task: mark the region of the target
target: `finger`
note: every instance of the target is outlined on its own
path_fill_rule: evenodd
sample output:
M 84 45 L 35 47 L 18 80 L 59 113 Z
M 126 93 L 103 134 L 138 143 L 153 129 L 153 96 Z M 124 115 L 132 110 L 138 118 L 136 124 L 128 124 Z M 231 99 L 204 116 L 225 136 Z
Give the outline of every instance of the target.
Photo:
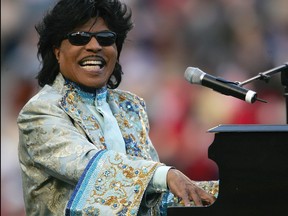
M 185 206 L 189 206 L 191 205 L 190 203 L 189 194 L 188 192 L 190 191 L 186 191 L 188 190 L 182 187 L 181 186 L 184 186 L 180 184 L 180 186 L 181 187 L 177 187 L 178 190 L 174 192 L 175 196 L 179 198 L 182 201 L 178 202 L 181 203 Z
M 193 191 L 191 192 L 190 190 L 190 200 L 191 198 L 194 202 L 196 206 L 203 206 L 201 197 L 198 195 L 197 191 Z
M 184 204 L 184 206 L 189 207 L 191 205 L 190 202 L 189 198 L 187 194 L 186 194 L 181 197 Z
M 198 193 L 202 200 L 203 200 L 209 204 L 211 204 L 215 202 L 216 198 L 216 197 L 208 193 L 204 190 L 199 188 Z
M 213 204 L 216 200 L 217 199 L 213 196 L 209 196 L 205 198 L 202 199 L 208 204 Z

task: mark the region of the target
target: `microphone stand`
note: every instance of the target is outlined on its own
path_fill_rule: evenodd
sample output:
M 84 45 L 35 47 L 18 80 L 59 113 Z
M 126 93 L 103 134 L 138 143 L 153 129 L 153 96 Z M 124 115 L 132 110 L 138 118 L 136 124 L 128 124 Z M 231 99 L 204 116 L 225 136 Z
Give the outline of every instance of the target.
M 237 82 L 237 85 L 242 86 L 247 84 L 255 80 L 262 80 L 266 82 L 266 83 L 270 80 L 271 76 L 279 72 L 281 72 L 281 82 L 284 87 L 284 96 L 286 99 L 286 122 L 288 125 L 288 63 L 287 61 L 284 65 L 276 67 L 265 72 L 262 72 L 258 74 L 258 75 L 247 80 L 242 82 Z
M 286 74 L 283 70 L 281 73 L 281 82 L 284 87 L 284 97 L 286 97 L 286 122 L 288 125 L 288 73 L 286 69 Z

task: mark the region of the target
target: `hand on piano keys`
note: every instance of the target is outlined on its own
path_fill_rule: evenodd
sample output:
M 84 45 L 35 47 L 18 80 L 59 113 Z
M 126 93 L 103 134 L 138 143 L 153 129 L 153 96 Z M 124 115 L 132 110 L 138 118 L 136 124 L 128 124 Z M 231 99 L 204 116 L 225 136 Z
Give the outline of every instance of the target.
M 192 181 L 185 175 L 177 169 L 170 169 L 167 175 L 167 183 L 171 194 L 166 198 L 170 198 L 167 201 L 168 206 L 205 206 L 213 204 L 216 199 L 218 195 L 219 185 L 219 181 Z

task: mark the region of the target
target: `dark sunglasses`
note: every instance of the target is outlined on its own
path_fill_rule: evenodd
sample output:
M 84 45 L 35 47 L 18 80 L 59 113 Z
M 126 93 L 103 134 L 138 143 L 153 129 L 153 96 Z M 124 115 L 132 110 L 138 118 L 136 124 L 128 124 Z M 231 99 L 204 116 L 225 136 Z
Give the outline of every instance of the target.
M 74 32 L 67 34 L 67 37 L 66 37 L 72 45 L 78 46 L 82 46 L 88 44 L 92 37 L 94 36 L 98 42 L 100 46 L 109 46 L 115 43 L 116 39 L 116 33 L 115 33 L 111 31 L 102 31 L 100 32 L 95 33 L 89 32 Z

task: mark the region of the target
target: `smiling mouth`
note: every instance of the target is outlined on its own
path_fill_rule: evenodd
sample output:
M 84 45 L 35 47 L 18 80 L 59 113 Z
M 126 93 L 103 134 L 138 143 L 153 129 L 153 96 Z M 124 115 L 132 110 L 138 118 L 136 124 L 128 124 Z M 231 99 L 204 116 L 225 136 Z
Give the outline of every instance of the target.
M 101 60 L 88 60 L 80 62 L 80 66 L 85 69 L 90 70 L 94 70 L 101 69 L 105 66 L 105 62 Z

